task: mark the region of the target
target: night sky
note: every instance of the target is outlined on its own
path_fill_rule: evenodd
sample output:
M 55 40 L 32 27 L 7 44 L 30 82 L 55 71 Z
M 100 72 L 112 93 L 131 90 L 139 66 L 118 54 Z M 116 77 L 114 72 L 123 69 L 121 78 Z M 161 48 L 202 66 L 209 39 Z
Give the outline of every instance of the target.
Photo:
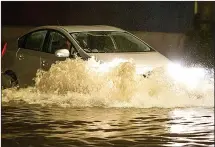
M 62 25 L 86 25 L 103 24 L 116 26 L 124 29 L 131 30 L 149 31 L 172 32 L 185 32 L 192 26 L 193 18 L 193 12 L 194 2 L 139 2 L 113 2 L 115 1 L 110 2 L 98 1 L 90 2 L 84 1 L 86 2 L 67 2 L 32 2 L 1 2 L 2 25 L 26 25 L 30 26 L 49 25 L 57 25 L 57 21 Z

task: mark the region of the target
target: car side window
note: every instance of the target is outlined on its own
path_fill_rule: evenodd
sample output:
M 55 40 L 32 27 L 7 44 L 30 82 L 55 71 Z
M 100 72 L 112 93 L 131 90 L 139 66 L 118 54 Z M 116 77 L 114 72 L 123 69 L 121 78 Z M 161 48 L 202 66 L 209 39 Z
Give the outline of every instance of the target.
M 49 38 L 49 43 L 47 48 L 47 52 L 50 53 L 55 53 L 56 50 L 61 49 L 66 49 L 70 50 L 71 48 L 71 44 L 69 40 L 64 36 L 58 32 L 52 31 L 51 33 L 50 31 Z
M 24 48 L 25 46 L 25 40 L 26 36 L 27 35 L 23 36 L 22 37 L 18 39 L 18 48 Z
M 24 48 L 29 49 L 36 50 L 38 51 L 42 49 L 44 42 L 47 32 L 46 30 L 42 30 L 40 31 L 34 32 L 30 34 L 27 36 L 26 35 L 26 40 Z

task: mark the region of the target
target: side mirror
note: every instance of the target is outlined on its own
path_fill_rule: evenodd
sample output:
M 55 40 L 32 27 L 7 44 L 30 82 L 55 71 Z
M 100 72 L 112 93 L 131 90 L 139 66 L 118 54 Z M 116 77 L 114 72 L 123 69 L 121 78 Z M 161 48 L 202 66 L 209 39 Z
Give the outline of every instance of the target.
M 97 53 L 100 52 L 96 49 L 92 49 L 92 53 Z
M 70 53 L 68 49 L 59 49 L 55 51 L 55 56 L 58 57 L 69 57 Z

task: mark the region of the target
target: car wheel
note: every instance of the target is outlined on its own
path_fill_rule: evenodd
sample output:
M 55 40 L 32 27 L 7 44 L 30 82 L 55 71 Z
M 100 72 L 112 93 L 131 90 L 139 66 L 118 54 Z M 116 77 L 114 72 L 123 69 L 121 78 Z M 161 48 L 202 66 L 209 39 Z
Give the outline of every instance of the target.
M 2 78 L 2 87 L 3 89 L 8 88 L 10 88 L 18 86 L 18 81 L 15 74 L 14 73 L 10 71 L 7 71 L 1 74 Z

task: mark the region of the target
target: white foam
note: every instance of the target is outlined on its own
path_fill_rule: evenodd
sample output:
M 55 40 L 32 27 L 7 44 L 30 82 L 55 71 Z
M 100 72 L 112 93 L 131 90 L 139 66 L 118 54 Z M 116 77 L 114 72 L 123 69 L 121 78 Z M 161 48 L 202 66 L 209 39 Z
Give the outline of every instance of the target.
M 134 107 L 141 108 L 160 107 L 164 108 L 179 107 L 188 107 L 197 106 L 214 107 L 214 91 L 213 84 L 208 84 L 208 82 L 202 82 L 200 86 L 195 89 L 190 90 L 180 84 L 173 82 L 169 77 L 165 68 L 156 68 L 148 79 L 136 74 L 135 65 L 131 62 L 124 61 L 111 66 L 110 68 L 105 65 L 105 68 L 109 68 L 109 72 L 99 72 L 105 64 L 97 64 L 97 70 L 95 70 L 95 61 L 84 61 L 80 59 L 73 60 L 69 59 L 52 65 L 49 71 L 46 72 L 42 71 L 38 71 L 36 79 L 35 78 L 36 83 L 34 87 L 30 87 L 23 89 L 6 89 L 2 91 L 2 100 L 3 104 L 6 103 L 23 101 L 29 104 L 37 104 L 45 106 L 49 106 L 56 105 L 64 107 L 92 107 L 96 106 L 103 107 Z

